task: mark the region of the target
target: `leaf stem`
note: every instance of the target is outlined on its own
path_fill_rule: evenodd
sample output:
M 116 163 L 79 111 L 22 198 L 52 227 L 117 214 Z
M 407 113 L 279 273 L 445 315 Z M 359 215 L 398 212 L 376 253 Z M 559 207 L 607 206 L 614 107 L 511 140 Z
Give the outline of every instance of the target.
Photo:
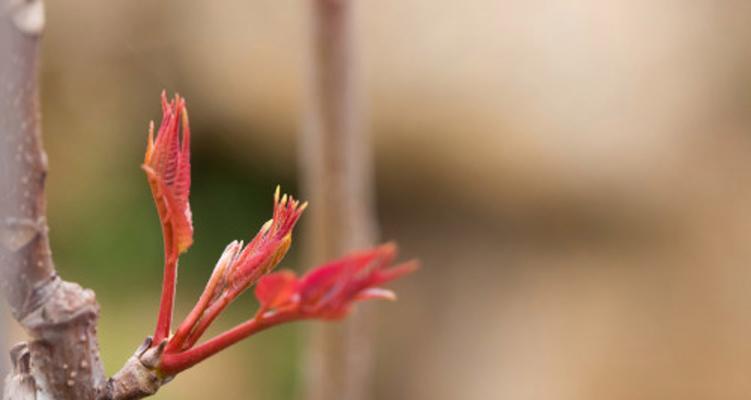
M 266 312 L 208 340 L 188 350 L 178 353 L 171 353 L 167 352 L 163 354 L 158 368 L 161 373 L 167 376 L 174 375 L 187 369 L 228 347 L 252 335 L 270 327 L 283 323 L 298 320 L 302 318 L 302 316 L 295 307 L 294 309 Z
M 176 287 L 178 257 L 172 251 L 166 251 L 165 265 L 163 279 L 163 283 L 158 318 L 153 340 L 153 346 L 157 346 L 164 340 L 168 338 L 170 334 L 173 312 Z

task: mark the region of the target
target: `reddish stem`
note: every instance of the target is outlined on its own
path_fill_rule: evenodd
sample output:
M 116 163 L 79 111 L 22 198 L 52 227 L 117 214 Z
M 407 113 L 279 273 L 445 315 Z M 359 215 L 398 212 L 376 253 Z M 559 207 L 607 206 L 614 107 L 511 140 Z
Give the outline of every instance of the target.
M 192 336 L 191 333 L 195 331 L 195 327 L 209 306 L 210 301 L 214 295 L 214 291 L 220 278 L 219 276 L 212 276 L 195 306 L 181 324 L 167 346 L 165 351 L 181 350 L 190 346 L 191 344 L 183 346 L 184 341 Z
M 166 251 L 165 265 L 163 279 L 163 284 L 160 303 L 158 318 L 153 340 L 153 346 L 156 346 L 169 337 L 170 333 L 174 304 L 174 300 L 176 288 L 177 266 L 178 260 L 177 256 L 171 255 L 172 252 Z
M 246 338 L 251 335 L 273 326 L 283 323 L 293 321 L 302 318 L 297 309 L 291 309 L 286 311 L 268 312 L 239 325 L 195 347 L 180 353 L 171 353 L 165 352 L 162 356 L 158 368 L 161 373 L 167 376 L 171 376 L 181 372 L 189 368 L 228 347 Z
M 203 316 L 195 325 L 195 326 L 189 334 L 184 340 L 182 348 L 189 348 L 194 345 L 213 322 L 238 294 L 233 292 L 223 293 L 218 300 L 207 307 L 203 312 Z

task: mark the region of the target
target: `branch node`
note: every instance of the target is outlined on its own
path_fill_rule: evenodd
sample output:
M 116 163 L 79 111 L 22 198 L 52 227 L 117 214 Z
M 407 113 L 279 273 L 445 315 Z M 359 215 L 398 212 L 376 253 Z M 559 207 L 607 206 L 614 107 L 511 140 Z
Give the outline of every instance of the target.
M 155 367 L 167 342 L 165 339 L 159 346 L 151 347 L 152 341 L 152 337 L 147 337 L 143 343 L 128 360 L 121 370 L 108 380 L 107 384 L 103 392 L 99 396 L 98 400 L 131 400 L 140 399 L 155 394 L 161 386 L 170 381 L 172 377 L 163 377 L 158 374 Z
M 5 386 L 3 396 L 4 399 L 22 400 L 35 400 L 37 389 L 35 380 L 31 373 L 31 355 L 27 342 L 22 342 L 15 345 L 10 351 L 10 356 L 13 367 L 13 371 L 6 377 Z
M 144 340 L 144 341 L 136 350 L 133 355 L 134 356 L 138 358 L 140 358 L 143 353 L 150 348 L 152 343 L 153 343 L 153 337 L 151 336 L 147 336 Z
M 158 346 L 145 349 L 138 354 L 136 356 L 146 368 L 155 369 L 159 362 L 159 361 L 168 342 L 165 338 Z M 144 345 L 147 341 L 151 345 L 151 337 L 148 337 Z
M 27 342 L 20 342 L 13 346 L 9 352 L 14 372 L 18 374 L 30 374 L 30 353 Z
M 43 283 L 35 289 L 29 300 L 29 312 L 20 321 L 23 326 L 36 336 L 45 336 L 57 332 L 52 328 L 70 324 L 80 319 L 95 319 L 98 314 L 98 306 L 96 302 L 94 292 L 88 289 L 83 289 L 79 284 L 63 281 L 55 275 L 53 278 Z

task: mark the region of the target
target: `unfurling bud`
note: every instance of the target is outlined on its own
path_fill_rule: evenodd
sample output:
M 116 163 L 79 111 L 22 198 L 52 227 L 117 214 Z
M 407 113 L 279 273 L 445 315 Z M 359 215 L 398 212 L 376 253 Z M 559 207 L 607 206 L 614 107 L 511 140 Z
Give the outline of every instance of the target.
M 185 100 L 178 95 L 172 100 L 168 102 L 165 92 L 162 92 L 162 105 L 163 115 L 161 124 L 155 139 L 153 121 L 150 125 L 146 154 L 142 167 L 146 173 L 163 229 L 165 245 L 171 256 L 184 252 L 191 246 L 193 239 L 192 215 L 188 199 L 190 190 L 190 130 Z M 182 140 L 179 138 L 182 126 Z

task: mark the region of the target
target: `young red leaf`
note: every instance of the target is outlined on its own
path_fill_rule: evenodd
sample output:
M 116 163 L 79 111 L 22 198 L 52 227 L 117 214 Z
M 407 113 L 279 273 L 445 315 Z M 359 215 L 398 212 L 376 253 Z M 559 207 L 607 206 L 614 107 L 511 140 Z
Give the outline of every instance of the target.
M 151 122 L 145 158 L 142 167 L 146 173 L 162 226 L 164 235 L 165 247 L 170 255 L 176 255 L 185 251 L 191 246 L 193 239 L 192 215 L 189 203 L 190 179 L 190 130 L 185 100 L 178 95 L 172 100 L 168 102 L 165 92 L 162 92 L 162 103 L 163 115 L 161 124 L 155 139 L 153 122 Z M 182 129 L 182 141 L 179 135 Z
M 355 301 L 360 301 L 374 299 L 379 299 L 392 301 L 396 301 L 397 298 L 395 293 L 391 290 L 380 288 L 370 288 L 362 291 L 355 296 Z
M 260 304 L 261 310 L 268 310 L 278 308 L 286 305 L 292 302 L 297 290 L 297 279 L 294 273 L 290 271 L 280 271 L 275 273 L 263 276 L 258 282 L 255 289 L 255 294 Z
M 161 94 L 163 116 L 161 124 L 155 139 L 153 121 L 150 125 L 146 154 L 142 167 L 146 173 L 162 227 L 165 256 L 164 277 L 159 311 L 154 338 L 155 346 L 170 335 L 176 280 L 178 256 L 189 248 L 193 241 L 193 231 L 191 209 L 188 201 L 190 188 L 190 133 L 188 117 L 184 99 L 177 95 L 172 101 L 167 101 L 166 92 Z M 182 129 L 182 141 L 179 135 Z
M 419 266 L 415 260 L 392 267 L 390 265 L 396 255 L 396 246 L 392 244 L 386 244 L 371 250 L 355 253 L 310 271 L 300 280 L 299 286 L 300 304 L 301 312 L 310 317 L 326 319 L 338 319 L 346 316 L 354 301 L 377 298 L 394 300 L 395 294 L 378 286 L 382 284 L 414 271 Z

